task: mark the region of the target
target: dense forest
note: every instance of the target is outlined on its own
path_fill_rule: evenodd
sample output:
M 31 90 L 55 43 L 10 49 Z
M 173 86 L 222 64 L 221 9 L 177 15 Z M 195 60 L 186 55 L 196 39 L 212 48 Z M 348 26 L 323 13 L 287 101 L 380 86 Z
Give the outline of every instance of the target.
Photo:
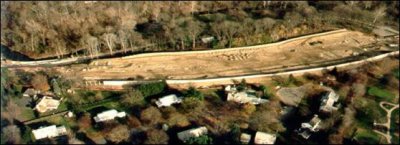
M 7 2 L 1 1 L 1 44 L 33 58 L 59 57 L 79 51 L 88 56 L 93 56 L 102 52 L 109 53 L 132 51 L 138 52 L 149 51 L 178 51 L 200 49 L 213 49 L 268 43 L 296 36 L 339 28 L 355 29 L 368 32 L 371 25 L 393 25 L 398 27 L 399 15 L 399 1 L 394 1 L 381 2 L 367 1 L 327 2 L 329 1 L 297 2 L 287 1 L 283 2 L 269 1 L 248 2 L 244 1 L 236 2 L 220 1 L 160 2 L 142 1 L 130 2 L 126 1 L 120 2 L 106 2 L 102 1 L 92 2 L 79 1 L 57 2 L 44 1 L 38 2 Z M 200 39 L 212 36 L 216 38 L 208 44 L 201 43 Z M 145 49 L 144 46 L 152 46 Z

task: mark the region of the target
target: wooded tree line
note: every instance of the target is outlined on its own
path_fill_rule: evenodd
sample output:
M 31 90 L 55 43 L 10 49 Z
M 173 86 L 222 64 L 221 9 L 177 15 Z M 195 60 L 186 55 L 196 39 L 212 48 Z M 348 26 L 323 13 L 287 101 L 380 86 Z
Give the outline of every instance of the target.
M 399 12 L 398 11 L 399 3 L 395 1 L 391 2 L 376 2 L 372 1 L 360 2 L 356 1 L 344 2 L 296 2 L 288 1 L 284 2 L 270 1 L 248 2 L 230 2 L 226 1 L 204 2 L 191 1 L 187 2 L 146 2 L 142 1 L 132 2 L 102 2 L 90 3 L 69 1 L 71 2 L 2 2 L 1 27 L 1 43 L 16 51 L 21 52 L 31 57 L 37 58 L 49 56 L 60 56 L 83 49 L 86 55 L 93 56 L 101 52 L 113 53 L 118 50 L 125 51 L 149 44 L 158 44 L 157 48 L 152 48 L 148 51 L 177 50 L 189 50 L 197 47 L 208 48 L 212 47 L 219 48 L 265 43 L 297 35 L 314 30 L 318 31 L 326 26 L 335 25 L 340 22 L 332 17 L 345 18 L 371 23 L 381 23 L 382 18 L 393 21 L 398 21 Z M 216 40 L 210 45 L 199 46 L 199 37 L 215 36 Z M 306 27 L 303 29 L 296 29 L 300 27 Z

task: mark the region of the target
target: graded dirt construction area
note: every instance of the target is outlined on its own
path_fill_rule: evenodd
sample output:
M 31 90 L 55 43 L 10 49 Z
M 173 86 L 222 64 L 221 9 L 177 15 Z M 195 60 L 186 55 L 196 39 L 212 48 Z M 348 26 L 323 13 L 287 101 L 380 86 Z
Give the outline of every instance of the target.
M 103 59 L 92 61 L 88 66 L 83 64 L 60 67 L 56 67 L 56 69 L 67 76 L 74 76 L 81 77 L 85 79 L 126 79 L 130 78 L 137 79 L 162 79 L 160 78 L 175 79 L 212 78 L 224 76 L 235 76 L 252 74 L 267 73 L 272 71 L 281 70 L 288 68 L 301 68 L 313 64 L 327 63 L 349 57 L 356 53 L 361 53 L 368 50 L 376 41 L 374 37 L 366 35 L 360 32 L 351 31 L 342 29 L 334 31 L 291 39 L 271 44 L 247 47 L 245 48 L 232 48 L 221 50 L 189 52 L 181 52 L 165 53 L 137 55 L 119 58 Z

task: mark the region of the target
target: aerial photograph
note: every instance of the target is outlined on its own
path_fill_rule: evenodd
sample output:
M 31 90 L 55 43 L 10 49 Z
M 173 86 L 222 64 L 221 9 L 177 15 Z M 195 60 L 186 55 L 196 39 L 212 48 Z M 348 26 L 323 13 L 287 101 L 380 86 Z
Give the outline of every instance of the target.
M 400 144 L 399 99 L 400 90 L 399 1 L 267 1 L 1 1 L 1 97 L 0 101 L 1 113 L 1 144 L 300 144 Z

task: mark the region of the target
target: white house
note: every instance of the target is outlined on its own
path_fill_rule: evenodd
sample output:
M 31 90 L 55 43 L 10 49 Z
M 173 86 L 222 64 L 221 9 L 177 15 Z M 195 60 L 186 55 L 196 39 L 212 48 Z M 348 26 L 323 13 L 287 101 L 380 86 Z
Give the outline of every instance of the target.
M 246 103 L 259 104 L 263 103 L 268 102 L 268 100 L 259 98 L 254 95 L 250 94 L 252 93 L 251 90 L 243 91 L 239 92 L 235 90 L 237 90 L 236 87 L 233 87 L 229 85 L 226 88 L 225 86 L 225 91 L 228 93 L 227 98 L 228 101 L 232 101 L 240 103 Z
M 328 112 L 332 112 L 333 110 L 337 110 L 338 108 L 334 106 L 334 103 L 338 101 L 339 97 L 339 95 L 338 95 L 333 91 L 328 92 L 326 95 L 323 96 L 321 100 L 320 111 Z
M 95 122 L 101 122 L 105 121 L 112 120 L 117 117 L 120 118 L 125 117 L 126 115 L 126 113 L 124 112 L 118 112 L 117 110 L 113 109 L 111 110 L 105 111 L 101 113 L 97 114 L 98 115 L 94 117 Z
M 43 113 L 48 111 L 57 109 L 60 104 L 60 100 L 57 100 L 47 96 L 44 96 L 44 97 L 40 99 L 39 103 L 35 106 L 35 108 L 38 112 Z
M 168 95 L 160 98 L 155 102 L 158 107 L 168 106 L 172 106 L 170 105 L 177 103 L 181 103 L 182 101 L 182 99 L 177 97 L 175 94 L 170 94 L 172 95 Z
M 307 139 L 311 136 L 311 132 L 318 132 L 320 127 L 321 119 L 317 116 L 319 115 L 314 115 L 314 116 L 309 122 L 305 122 L 301 124 L 301 128 L 297 131 L 299 131 L 299 136 L 300 134 L 303 138 Z
M 177 135 L 180 140 L 184 142 L 188 140 L 189 138 L 194 137 L 199 137 L 199 136 L 207 134 L 208 132 L 207 128 L 203 126 L 204 127 L 200 127 L 192 129 L 191 129 L 184 131 L 178 133 Z
M 314 116 L 309 122 L 303 123 L 301 125 L 302 128 L 306 128 L 313 132 L 315 132 L 319 131 L 319 126 L 321 122 L 321 119 L 317 116 L 319 115 L 314 115 Z
M 64 126 L 56 127 L 56 125 L 52 125 L 50 126 L 45 127 L 41 127 L 38 129 L 32 130 L 32 132 L 36 140 L 42 139 L 45 138 L 50 138 L 55 137 L 66 134 L 67 132 L 65 127 Z
M 249 143 L 251 139 L 251 135 L 246 133 L 242 133 L 240 137 L 240 142 L 244 144 L 249 144 Z
M 23 94 L 24 97 L 33 97 L 35 100 L 37 95 L 38 94 L 41 92 L 32 88 L 29 88 L 28 90 L 27 88 Z
M 276 135 L 274 134 L 264 133 L 266 132 L 260 132 L 258 131 L 255 136 L 255 138 L 254 143 L 257 144 L 274 144 L 276 140 Z

